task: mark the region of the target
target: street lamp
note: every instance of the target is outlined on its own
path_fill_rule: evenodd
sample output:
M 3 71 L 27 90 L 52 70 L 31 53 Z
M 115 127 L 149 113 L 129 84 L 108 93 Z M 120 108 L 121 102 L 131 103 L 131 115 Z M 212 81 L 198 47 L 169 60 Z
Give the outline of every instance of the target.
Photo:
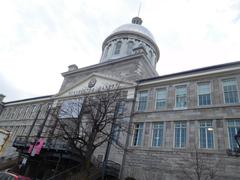
M 215 130 L 211 127 L 210 127 L 206 130 L 211 131 Z

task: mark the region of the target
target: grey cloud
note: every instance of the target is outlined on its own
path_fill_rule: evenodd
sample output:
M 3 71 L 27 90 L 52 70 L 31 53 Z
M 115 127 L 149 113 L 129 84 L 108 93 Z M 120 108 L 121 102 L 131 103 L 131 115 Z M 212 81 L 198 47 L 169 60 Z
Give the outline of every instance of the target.
M 3 77 L 0 73 L 0 94 L 4 94 L 6 96 L 4 100 L 4 102 L 6 102 L 16 100 L 27 98 L 33 97 L 37 95 L 36 94 L 32 94 L 32 93 L 20 90 L 17 88 L 13 86 L 8 82 L 7 81 L 5 77 Z

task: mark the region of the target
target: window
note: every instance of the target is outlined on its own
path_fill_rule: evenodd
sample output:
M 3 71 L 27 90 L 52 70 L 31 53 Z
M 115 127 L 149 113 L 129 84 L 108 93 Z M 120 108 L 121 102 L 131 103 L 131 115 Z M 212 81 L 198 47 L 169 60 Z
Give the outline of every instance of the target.
M 150 60 L 153 56 L 153 53 L 150 49 L 149 54 L 149 55 Z
M 2 113 L 0 113 L 0 119 L 4 119 L 4 117 L 6 113 L 6 109 L 3 109 Z
M 120 133 L 121 129 L 120 124 L 114 124 L 112 136 L 112 141 L 117 144 L 119 141 Z
M 60 109 L 58 117 L 59 116 L 61 118 L 78 118 L 78 116 L 80 113 L 82 108 L 83 98 L 78 98 L 80 99 L 73 99 L 67 100 L 63 102 Z
M 198 104 L 199 106 L 210 105 L 211 103 L 210 84 L 208 83 L 202 83 L 198 84 Z
M 43 106 L 42 104 L 41 110 L 39 116 L 41 118 L 46 118 L 47 112 L 49 108 L 49 104 L 44 104 Z
M 155 122 L 157 123 L 153 123 L 152 126 L 153 131 L 152 132 L 152 146 L 155 147 L 159 147 L 163 145 L 163 136 L 164 126 L 163 122 Z
M 187 88 L 184 84 L 184 86 L 177 86 L 176 89 L 176 107 L 181 108 L 186 107 L 187 105 Z
M 119 41 L 116 43 L 114 54 L 115 55 L 120 54 L 120 51 L 122 43 L 123 42 Z
M 14 119 L 18 119 L 20 115 L 21 110 L 20 112 L 21 107 L 16 107 L 14 114 L 14 118 L 13 116 Z
M 6 112 L 7 110 L 5 117 L 5 119 L 9 119 L 11 114 L 11 108 L 7 108 Z
M 224 97 L 225 103 L 229 104 L 232 103 L 237 103 L 239 102 L 238 98 L 237 83 L 235 79 L 227 79 L 223 81 L 223 85 Z
M 11 108 L 10 120 L 11 119 L 13 119 L 15 117 L 16 113 L 14 106 L 13 108 Z
M 133 54 L 132 53 L 132 52 L 134 44 L 131 40 L 129 43 L 128 41 L 127 48 L 127 55 Z
M 237 133 L 239 129 L 240 131 L 240 120 L 230 120 L 228 121 L 228 125 L 229 141 L 229 147 L 232 149 L 234 149 L 238 147 L 234 137 Z
M 25 119 L 28 118 L 29 118 L 30 112 L 30 106 L 27 106 L 25 115 Z
M 119 115 L 122 115 L 124 113 L 125 107 L 124 109 L 125 105 L 125 102 L 123 101 L 121 101 L 117 103 L 117 110 L 116 110 Z
M 22 119 L 25 114 L 25 107 L 20 107 L 20 111 L 18 117 L 20 119 Z
M 212 121 L 201 121 L 200 124 L 200 148 L 202 148 L 209 149 L 214 148 L 213 131 Z
M 156 108 L 157 110 L 166 108 L 166 104 L 167 92 L 165 88 L 161 88 L 163 89 L 157 89 L 156 94 Z
M 38 105 L 33 105 L 32 108 L 31 116 L 29 117 L 34 118 L 35 118 L 36 115 L 38 110 L 39 110 L 40 106 L 41 105 L 36 104 Z
M 155 61 L 153 57 L 153 52 L 150 50 L 148 54 L 149 54 L 149 59 L 152 66 L 155 66 Z
M 186 147 L 186 122 L 175 122 L 175 147 L 178 148 L 182 148 Z
M 144 124 L 142 123 L 136 123 L 134 126 L 134 130 L 133 145 L 136 146 L 140 146 L 142 145 L 143 137 L 143 130 Z
M 138 106 L 138 111 L 145 111 L 147 107 L 147 105 L 148 91 L 146 90 L 144 91 L 140 91 L 139 93 L 139 97 L 138 101 L 139 99 Z
M 110 50 L 111 46 L 111 44 L 109 44 L 106 49 L 105 52 L 104 57 L 106 57 L 104 58 L 109 57 Z

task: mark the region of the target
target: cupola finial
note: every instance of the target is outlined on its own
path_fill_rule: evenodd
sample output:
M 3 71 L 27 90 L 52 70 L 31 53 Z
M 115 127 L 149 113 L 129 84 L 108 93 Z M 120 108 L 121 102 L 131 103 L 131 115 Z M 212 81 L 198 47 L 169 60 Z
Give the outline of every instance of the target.
M 142 23 L 142 19 L 139 17 L 135 17 L 132 19 L 132 23 L 135 24 L 141 25 Z

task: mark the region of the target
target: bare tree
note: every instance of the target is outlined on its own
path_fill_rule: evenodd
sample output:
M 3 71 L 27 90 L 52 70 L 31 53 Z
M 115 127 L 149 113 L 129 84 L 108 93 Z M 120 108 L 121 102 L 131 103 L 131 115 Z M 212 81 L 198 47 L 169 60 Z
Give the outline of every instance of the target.
M 219 160 L 213 159 L 212 160 L 203 153 L 198 150 L 196 146 L 195 146 L 193 151 L 189 155 L 189 157 L 185 158 L 187 157 L 182 158 L 182 162 L 177 164 L 181 170 L 181 178 L 185 180 L 185 179 L 192 180 L 213 180 L 217 178 L 217 173 L 220 166 L 220 164 Z
M 90 166 L 92 157 L 96 149 L 104 144 L 104 143 L 111 142 L 118 133 L 126 130 L 128 125 L 121 120 L 123 116 L 122 114 L 125 101 L 125 95 L 119 88 L 115 89 L 109 89 L 111 88 L 96 92 L 94 94 L 90 94 L 72 99 L 64 101 L 60 107 L 56 116 L 55 114 L 55 119 L 57 120 L 59 129 L 57 132 L 57 136 L 62 136 L 67 142 L 69 144 L 73 151 L 77 152 L 77 153 L 82 161 L 82 167 L 87 170 Z M 114 144 L 119 147 L 123 147 L 121 143 L 118 141 Z

